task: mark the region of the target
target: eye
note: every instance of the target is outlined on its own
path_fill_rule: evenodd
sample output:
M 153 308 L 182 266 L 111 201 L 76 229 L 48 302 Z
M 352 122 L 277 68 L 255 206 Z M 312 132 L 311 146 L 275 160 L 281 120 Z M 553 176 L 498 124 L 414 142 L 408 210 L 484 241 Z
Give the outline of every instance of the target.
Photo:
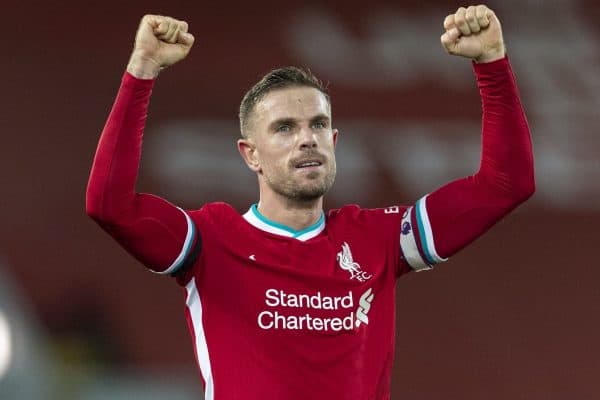
M 291 128 L 290 126 L 286 124 L 281 124 L 283 125 L 279 125 L 276 129 L 276 132 L 288 132 L 292 129 Z
M 316 129 L 323 129 L 327 128 L 327 123 L 324 121 L 315 121 L 317 122 L 313 123 L 313 128 Z

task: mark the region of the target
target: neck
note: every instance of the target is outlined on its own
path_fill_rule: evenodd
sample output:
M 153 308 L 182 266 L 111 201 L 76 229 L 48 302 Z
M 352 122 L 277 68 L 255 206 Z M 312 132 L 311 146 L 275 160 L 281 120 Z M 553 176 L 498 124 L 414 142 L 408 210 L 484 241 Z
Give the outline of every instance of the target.
M 260 200 L 257 206 L 259 212 L 268 219 L 289 227 L 295 230 L 302 230 L 316 223 L 322 215 L 322 211 L 323 197 L 313 200 L 302 201 L 287 198 L 274 194 L 271 196 L 261 196 Z

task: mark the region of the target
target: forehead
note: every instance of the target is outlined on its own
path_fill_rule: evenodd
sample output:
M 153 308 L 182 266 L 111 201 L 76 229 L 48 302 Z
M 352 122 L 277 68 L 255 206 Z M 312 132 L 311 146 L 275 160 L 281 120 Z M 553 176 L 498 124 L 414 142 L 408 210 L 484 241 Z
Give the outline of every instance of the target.
M 255 118 L 257 122 L 268 122 L 282 118 L 309 119 L 319 114 L 330 115 L 330 105 L 325 95 L 315 88 L 309 87 L 291 87 L 287 88 L 273 90 L 266 94 L 264 98 L 255 105 Z

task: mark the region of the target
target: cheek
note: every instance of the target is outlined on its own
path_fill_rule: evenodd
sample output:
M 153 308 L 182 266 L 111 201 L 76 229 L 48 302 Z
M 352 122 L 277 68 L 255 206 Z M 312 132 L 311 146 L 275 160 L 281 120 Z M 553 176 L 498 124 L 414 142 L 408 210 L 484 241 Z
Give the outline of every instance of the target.
M 286 165 L 288 161 L 288 157 L 293 147 L 293 143 L 290 143 L 283 138 L 279 137 L 274 137 L 270 140 L 262 143 L 262 147 L 261 166 L 268 168 L 275 168 L 282 165 Z
M 320 147 L 333 156 L 335 151 L 335 144 L 334 144 L 332 136 L 329 136 L 322 142 Z
M 334 149 L 335 145 L 336 136 L 335 136 L 333 131 L 327 131 L 329 132 L 325 133 L 321 136 L 318 137 L 320 138 L 319 145 L 320 145 L 325 148 L 329 148 Z
M 276 153 L 270 152 L 266 152 L 261 155 L 259 163 L 259 172 L 264 173 L 268 175 L 272 175 L 273 173 L 277 173 L 277 171 L 282 169 L 286 162 L 285 158 L 281 155 Z
M 266 168 L 271 171 L 275 172 L 280 171 L 286 168 L 287 166 L 288 161 L 286 157 L 282 155 L 273 155 L 273 156 L 266 160 Z

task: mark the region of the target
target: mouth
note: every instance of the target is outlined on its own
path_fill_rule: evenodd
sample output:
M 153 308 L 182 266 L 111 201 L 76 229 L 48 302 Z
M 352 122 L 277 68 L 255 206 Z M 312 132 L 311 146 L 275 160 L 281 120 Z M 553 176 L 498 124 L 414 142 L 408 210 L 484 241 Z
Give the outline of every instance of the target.
M 304 159 L 306 160 L 301 160 L 295 163 L 294 162 L 294 167 L 299 170 L 310 170 L 318 168 L 323 165 L 323 161 L 319 159 Z

